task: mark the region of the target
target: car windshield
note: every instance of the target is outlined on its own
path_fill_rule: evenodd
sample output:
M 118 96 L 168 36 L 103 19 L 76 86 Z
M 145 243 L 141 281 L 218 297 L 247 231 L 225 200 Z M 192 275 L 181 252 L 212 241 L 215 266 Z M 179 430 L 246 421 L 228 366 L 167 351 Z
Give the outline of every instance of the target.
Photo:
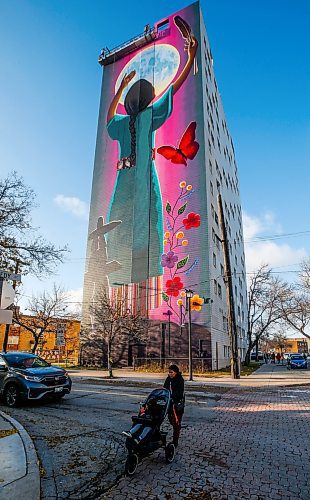
M 303 360 L 304 358 L 300 355 L 292 355 L 291 358 L 293 360 Z
M 10 354 L 6 354 L 8 355 L 3 356 L 7 362 L 10 367 L 19 368 L 40 368 L 49 366 L 49 362 L 48 364 L 45 360 L 36 356 L 26 355 L 22 355 L 18 354 L 14 355 Z

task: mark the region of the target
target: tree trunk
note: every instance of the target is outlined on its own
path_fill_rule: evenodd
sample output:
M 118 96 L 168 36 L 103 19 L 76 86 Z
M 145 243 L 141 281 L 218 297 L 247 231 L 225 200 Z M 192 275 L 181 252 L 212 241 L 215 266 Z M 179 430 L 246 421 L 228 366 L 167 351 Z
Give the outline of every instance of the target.
M 112 342 L 108 341 L 108 372 L 109 378 L 113 378 L 112 366 L 111 349 L 111 343 Z
M 248 349 L 245 356 L 244 364 L 245 366 L 249 366 L 250 362 L 250 350 L 248 347 Z
M 37 348 L 39 342 L 39 338 L 40 336 L 33 335 L 34 340 L 34 344 L 31 350 L 31 351 L 34 355 Z

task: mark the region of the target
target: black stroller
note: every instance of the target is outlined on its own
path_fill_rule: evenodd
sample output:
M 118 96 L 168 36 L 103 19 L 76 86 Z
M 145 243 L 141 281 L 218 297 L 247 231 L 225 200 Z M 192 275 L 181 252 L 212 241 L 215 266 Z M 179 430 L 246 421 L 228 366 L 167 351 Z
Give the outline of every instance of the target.
M 175 454 L 175 448 L 173 442 L 167 443 L 167 432 L 160 431 L 160 427 L 167 415 L 171 401 L 170 392 L 165 388 L 153 390 L 146 399 L 145 403 L 141 404 L 138 416 L 132 416 L 133 425 L 129 432 L 122 432 L 127 437 L 126 446 L 128 454 L 125 466 L 126 475 L 133 475 L 137 468 L 139 462 L 148 455 L 161 447 L 165 450 L 166 463 L 170 463 L 174 460 Z

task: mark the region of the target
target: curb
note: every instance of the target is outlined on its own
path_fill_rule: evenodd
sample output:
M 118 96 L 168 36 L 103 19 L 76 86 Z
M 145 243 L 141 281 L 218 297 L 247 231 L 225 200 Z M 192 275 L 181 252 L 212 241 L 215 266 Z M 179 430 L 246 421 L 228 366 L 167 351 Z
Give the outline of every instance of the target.
M 1 411 L 0 410 L 0 415 L 12 425 L 16 430 L 22 442 L 25 454 L 26 462 L 26 474 L 22 477 L 11 482 L 0 488 L 0 499 L 2 498 L 6 500 L 23 500 L 26 498 L 30 498 L 33 500 L 40 500 L 40 478 L 39 463 L 35 447 L 29 435 L 23 426 L 15 419 Z

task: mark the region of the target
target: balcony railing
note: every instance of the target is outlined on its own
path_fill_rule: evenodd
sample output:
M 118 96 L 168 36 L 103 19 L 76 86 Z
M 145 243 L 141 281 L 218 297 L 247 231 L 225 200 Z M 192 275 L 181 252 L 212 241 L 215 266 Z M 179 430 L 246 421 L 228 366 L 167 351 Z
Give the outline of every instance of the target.
M 157 34 L 154 27 L 153 28 L 145 29 L 143 33 L 116 47 L 111 50 L 107 49 L 108 48 L 103 49 L 98 59 L 99 65 L 105 66 L 114 62 L 129 54 L 137 49 L 142 47 L 153 41 L 157 38 Z

